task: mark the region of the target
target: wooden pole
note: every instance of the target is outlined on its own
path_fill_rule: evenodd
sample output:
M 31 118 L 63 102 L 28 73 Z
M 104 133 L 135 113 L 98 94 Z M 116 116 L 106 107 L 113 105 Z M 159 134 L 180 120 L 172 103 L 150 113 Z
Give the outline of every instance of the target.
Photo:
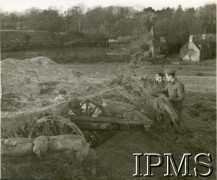
M 153 122 L 149 119 L 145 119 L 144 121 L 138 121 L 126 119 L 116 118 L 100 117 L 81 116 L 70 116 L 70 120 L 76 124 L 77 123 L 81 122 L 102 123 L 109 123 L 125 125 L 151 125 L 152 123 Z
M 74 121 L 75 124 L 82 130 L 105 130 L 103 131 L 108 130 L 106 131 L 119 130 L 120 128 L 120 126 L 116 124 L 107 123 L 103 123 L 87 122 L 80 122 L 76 121 L 76 122 Z

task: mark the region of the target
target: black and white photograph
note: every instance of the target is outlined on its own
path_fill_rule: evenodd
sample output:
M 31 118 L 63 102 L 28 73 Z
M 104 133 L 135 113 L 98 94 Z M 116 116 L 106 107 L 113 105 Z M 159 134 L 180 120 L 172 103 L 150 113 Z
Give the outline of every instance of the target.
M 0 0 L 0 53 L 1 61 L 0 65 L 1 77 L 0 93 L 1 101 L 1 154 L 0 179 L 7 180 L 138 180 L 142 179 L 159 180 L 195 180 L 216 180 L 216 138 L 216 37 L 216 0 L 61 0 Z

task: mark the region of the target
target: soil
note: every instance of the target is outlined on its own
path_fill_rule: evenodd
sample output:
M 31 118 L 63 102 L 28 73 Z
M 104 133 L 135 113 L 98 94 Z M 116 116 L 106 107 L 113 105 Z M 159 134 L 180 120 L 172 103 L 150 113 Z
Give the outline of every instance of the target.
M 97 153 L 107 170 L 108 179 L 133 179 L 133 175 L 135 172 L 135 159 L 132 153 L 158 153 L 162 155 L 165 153 L 172 153 L 177 163 L 179 163 L 184 152 L 185 153 L 192 153 L 189 163 L 189 169 L 193 176 L 194 176 L 193 168 L 196 166 L 193 159 L 195 155 L 202 152 L 211 153 L 212 157 L 212 162 L 213 169 L 217 168 L 215 164 L 216 160 L 216 120 L 215 99 L 203 101 L 203 96 L 207 97 L 213 94 L 204 94 L 200 99 L 196 95 L 188 94 L 187 95 L 182 116 L 182 124 L 189 130 L 184 134 L 175 134 L 171 131 L 151 130 L 148 132 L 143 130 L 127 131 L 120 132 L 107 142 L 96 148 Z M 164 179 L 163 176 L 166 172 L 165 162 L 160 168 L 153 168 L 153 172 L 156 176 L 151 179 Z M 141 173 L 146 174 L 146 160 L 143 156 L 141 159 Z M 211 180 L 216 178 L 216 174 L 214 171 L 211 176 L 206 178 Z M 190 105 L 193 101 L 195 105 Z M 199 177 L 198 177 L 195 179 L 204 179 Z M 202 107 L 204 111 L 200 111 Z

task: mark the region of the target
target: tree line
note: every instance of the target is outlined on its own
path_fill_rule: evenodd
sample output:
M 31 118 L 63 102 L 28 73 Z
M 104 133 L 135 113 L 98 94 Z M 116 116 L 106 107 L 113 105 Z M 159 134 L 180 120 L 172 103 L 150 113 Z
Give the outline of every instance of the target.
M 153 28 L 154 33 L 156 37 L 165 36 L 171 36 L 175 37 L 181 41 L 184 41 L 191 34 L 216 33 L 216 4 L 207 4 L 198 8 L 189 8 L 183 9 L 181 5 L 176 8 L 164 8 L 160 10 L 155 10 L 151 7 L 145 8 L 142 10 L 137 10 L 132 7 L 125 7 L 117 6 L 86 8 L 81 5 L 71 7 L 62 14 L 58 9 L 52 8 L 45 10 L 34 8 L 29 9 L 22 13 L 9 13 L 5 12 L 0 14 L 1 20 L 1 29 L 6 30 L 29 30 L 48 31 L 51 37 L 54 32 L 64 32 L 68 34 L 77 34 L 77 36 L 83 36 L 86 34 L 92 35 L 99 39 L 106 38 L 131 37 L 136 39 L 142 36 Z

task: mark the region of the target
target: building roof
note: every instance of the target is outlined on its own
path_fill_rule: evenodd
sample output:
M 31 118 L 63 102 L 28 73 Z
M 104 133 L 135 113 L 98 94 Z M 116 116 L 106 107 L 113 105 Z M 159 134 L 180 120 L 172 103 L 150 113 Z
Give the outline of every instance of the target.
M 184 58 L 186 54 L 190 53 L 189 52 L 189 45 L 192 47 L 190 48 L 195 50 L 192 52 L 196 53 L 200 52 L 200 50 L 198 46 L 193 42 L 189 42 L 188 40 L 188 42 L 183 45 L 185 46 L 182 46 L 181 50 L 180 48 L 180 54 L 181 58 Z
M 202 40 L 193 40 L 193 43 L 201 50 L 207 50 L 208 48 L 208 43 L 204 40 L 200 39 Z

